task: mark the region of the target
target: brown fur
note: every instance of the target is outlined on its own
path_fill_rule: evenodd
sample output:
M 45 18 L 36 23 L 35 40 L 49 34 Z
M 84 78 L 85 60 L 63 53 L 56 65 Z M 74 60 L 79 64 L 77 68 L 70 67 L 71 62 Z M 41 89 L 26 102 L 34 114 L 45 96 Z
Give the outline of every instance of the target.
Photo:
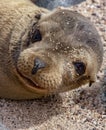
M 100 38 L 96 30 L 89 20 L 83 16 L 79 14 L 68 9 L 56 9 L 51 12 L 45 9 L 36 6 L 28 0 L 11 0 L 11 2 L 8 0 L 0 0 L 0 80 L 1 78 L 0 85 L 0 97 L 15 99 L 29 99 L 36 98 L 56 93 L 67 91 L 78 87 L 91 81 L 95 81 L 96 75 L 101 65 L 102 61 L 103 50 Z M 34 59 L 38 57 L 46 63 L 46 67 L 40 70 L 34 75 L 30 74 L 34 64 Z M 86 69 L 84 75 L 78 75 L 75 70 L 73 63 L 77 61 L 83 62 L 86 66 Z M 31 37 L 35 29 L 39 29 L 42 35 L 42 40 L 38 42 L 31 43 Z

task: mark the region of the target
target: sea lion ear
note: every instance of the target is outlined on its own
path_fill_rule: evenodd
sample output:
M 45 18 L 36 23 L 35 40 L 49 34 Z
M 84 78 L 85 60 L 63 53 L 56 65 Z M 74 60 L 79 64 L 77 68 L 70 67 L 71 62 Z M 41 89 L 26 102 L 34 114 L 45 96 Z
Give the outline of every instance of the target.
M 74 68 L 75 66 L 75 71 L 76 71 L 78 75 L 83 75 L 85 73 L 86 67 L 84 63 L 79 61 L 75 61 L 77 62 L 73 62 Z

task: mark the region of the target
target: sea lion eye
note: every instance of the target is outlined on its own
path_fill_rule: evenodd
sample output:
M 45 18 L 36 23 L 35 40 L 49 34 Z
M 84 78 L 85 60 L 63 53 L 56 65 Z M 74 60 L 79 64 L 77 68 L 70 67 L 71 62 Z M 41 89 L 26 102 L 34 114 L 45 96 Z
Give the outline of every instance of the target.
M 73 62 L 76 72 L 80 75 L 84 74 L 86 69 L 85 64 L 82 62 Z
M 34 42 L 41 41 L 42 40 L 42 36 L 39 29 L 36 29 L 33 33 L 31 38 L 31 42 L 34 43 Z

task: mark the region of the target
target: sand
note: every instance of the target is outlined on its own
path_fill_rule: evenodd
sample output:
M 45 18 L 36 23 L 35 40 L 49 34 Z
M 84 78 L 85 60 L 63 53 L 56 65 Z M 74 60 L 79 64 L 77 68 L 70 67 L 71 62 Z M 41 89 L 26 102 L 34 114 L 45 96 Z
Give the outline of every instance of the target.
M 104 59 L 102 67 L 99 72 L 98 75 L 97 81 L 92 87 L 84 86 L 78 89 L 65 93 L 39 100 L 21 101 L 14 101 L 2 99 L 0 99 L 0 130 L 106 130 L 106 5 L 105 0 L 87 0 L 87 1 L 82 3 L 82 4 L 72 7 L 72 9 L 77 11 L 81 13 L 85 16 L 89 18 L 95 25 L 100 35 L 103 42 L 104 50 Z

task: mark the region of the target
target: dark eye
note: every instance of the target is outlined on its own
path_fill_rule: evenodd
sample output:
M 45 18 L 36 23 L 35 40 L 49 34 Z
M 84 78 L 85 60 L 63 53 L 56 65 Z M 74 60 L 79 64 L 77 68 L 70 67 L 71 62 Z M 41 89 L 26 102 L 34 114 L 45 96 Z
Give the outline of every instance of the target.
M 41 41 L 42 40 L 42 36 L 39 29 L 36 29 L 33 33 L 31 38 L 31 42 L 34 43 L 34 42 Z
M 86 69 L 85 64 L 82 62 L 73 62 L 76 72 L 80 75 L 84 74 Z

